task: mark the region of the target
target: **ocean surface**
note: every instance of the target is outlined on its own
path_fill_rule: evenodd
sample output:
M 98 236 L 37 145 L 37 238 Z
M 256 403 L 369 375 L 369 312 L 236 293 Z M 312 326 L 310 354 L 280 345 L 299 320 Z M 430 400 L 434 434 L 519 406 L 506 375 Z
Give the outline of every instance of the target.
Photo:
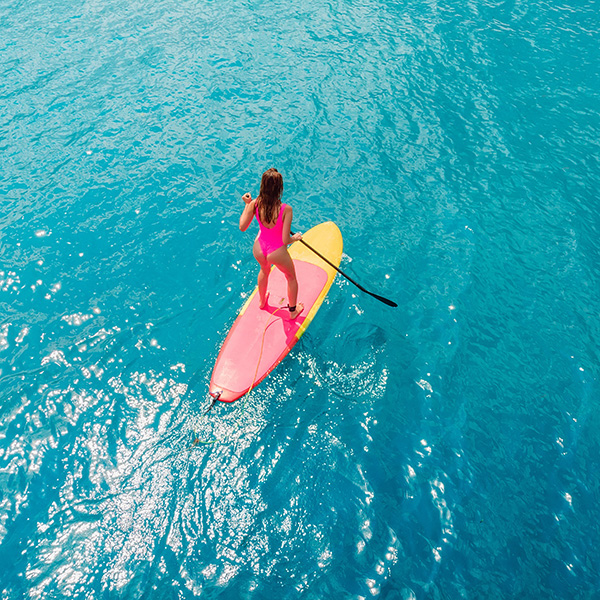
M 600 5 L 598 0 L 279 1 L 6 0 L 0 3 L 0 599 L 308 599 L 600 599 Z M 259 271 L 250 251 L 257 224 L 244 234 L 237 229 L 244 191 L 256 195 L 262 171 L 273 165 L 282 171 L 296 231 L 333 219 L 345 236 L 342 269 L 368 289 L 399 303 L 390 309 L 339 276 L 310 328 L 283 363 L 247 399 L 209 411 L 208 382 L 220 346 Z

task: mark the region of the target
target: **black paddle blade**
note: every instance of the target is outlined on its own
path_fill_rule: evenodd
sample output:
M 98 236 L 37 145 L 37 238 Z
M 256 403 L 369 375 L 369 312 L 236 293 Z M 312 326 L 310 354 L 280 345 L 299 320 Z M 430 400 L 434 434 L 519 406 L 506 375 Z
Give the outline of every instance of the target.
M 398 304 L 391 300 L 373 293 L 370 293 L 370 295 L 387 305 L 391 307 L 398 307 Z

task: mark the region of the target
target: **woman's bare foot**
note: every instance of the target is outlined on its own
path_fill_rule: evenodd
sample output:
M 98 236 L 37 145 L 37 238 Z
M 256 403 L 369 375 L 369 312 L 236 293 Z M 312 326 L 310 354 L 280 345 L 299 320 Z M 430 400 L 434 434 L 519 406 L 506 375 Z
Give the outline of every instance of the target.
M 261 310 L 265 308 L 267 304 L 269 296 L 269 292 L 267 292 L 265 296 L 264 301 L 262 301 L 259 303 L 259 307 Z
M 290 319 L 293 320 L 299 316 L 302 312 L 305 306 L 301 303 L 297 303 L 295 310 L 289 312 Z

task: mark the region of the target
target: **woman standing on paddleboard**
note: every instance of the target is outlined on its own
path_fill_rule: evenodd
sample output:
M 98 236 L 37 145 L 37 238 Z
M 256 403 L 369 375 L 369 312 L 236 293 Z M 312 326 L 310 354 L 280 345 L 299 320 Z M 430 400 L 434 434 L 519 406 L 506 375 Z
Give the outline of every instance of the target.
M 298 287 L 294 264 L 287 250 L 287 245 L 302 238 L 298 232 L 291 237 L 290 232 L 293 214 L 292 207 L 281 202 L 281 197 L 283 190 L 283 177 L 275 168 L 271 168 L 263 173 L 258 197 L 253 200 L 250 193 L 246 193 L 242 198 L 246 205 L 240 218 L 239 227 L 241 231 L 246 231 L 255 215 L 259 224 L 260 230 L 253 247 L 253 253 L 260 266 L 260 271 L 258 277 L 258 287 L 261 309 L 267 305 L 267 289 L 270 270 L 273 264 L 283 273 L 287 281 L 289 318 L 294 319 L 302 312 L 304 307 L 302 303 L 297 303 Z

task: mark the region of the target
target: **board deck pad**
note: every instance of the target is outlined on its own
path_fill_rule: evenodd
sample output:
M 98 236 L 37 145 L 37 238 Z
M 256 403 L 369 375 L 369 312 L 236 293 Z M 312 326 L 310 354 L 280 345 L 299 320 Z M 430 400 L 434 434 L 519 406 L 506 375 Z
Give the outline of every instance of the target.
M 321 304 L 337 272 L 302 244 L 296 242 L 289 249 L 294 262 L 298 283 L 298 303 L 304 304 L 303 312 L 293 321 L 289 316 L 287 293 L 287 282 L 284 276 L 277 268 L 273 268 L 269 276 L 267 304 L 263 309 L 259 308 L 259 296 L 256 289 L 242 308 L 222 346 L 212 374 L 209 392 L 226 403 L 237 399 L 258 385 L 288 353 L 302 335 Z M 336 225 L 330 222 L 315 226 L 302 237 L 338 266 L 341 259 L 342 243 L 341 234 Z

